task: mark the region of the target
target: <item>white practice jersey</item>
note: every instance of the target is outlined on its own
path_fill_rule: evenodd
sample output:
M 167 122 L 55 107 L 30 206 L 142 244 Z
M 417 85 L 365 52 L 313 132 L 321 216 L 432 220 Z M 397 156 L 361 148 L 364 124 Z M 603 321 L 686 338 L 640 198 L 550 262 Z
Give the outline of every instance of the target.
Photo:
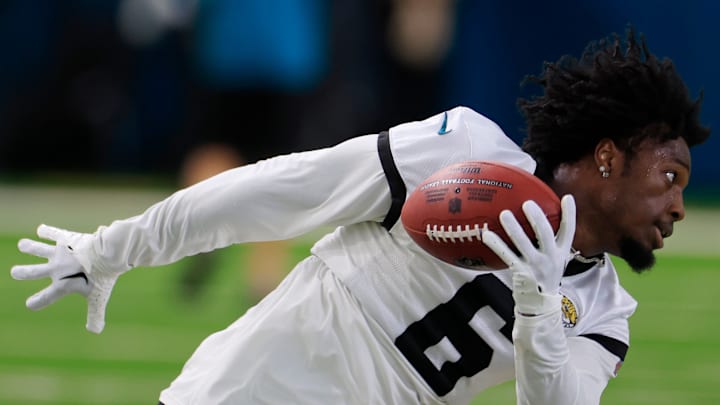
M 392 353 L 403 372 L 442 403 L 465 404 L 487 387 L 515 378 L 512 332 L 515 320 L 509 270 L 479 271 L 452 266 L 429 256 L 408 237 L 398 218 L 406 196 L 429 175 L 447 165 L 468 160 L 492 160 L 511 164 L 533 173 L 536 164 L 490 120 L 463 106 L 418 122 L 402 124 L 380 134 L 357 137 L 330 148 L 278 157 L 229 171 L 177 193 L 138 216 L 99 228 L 91 259 L 98 265 L 119 268 L 165 264 L 193 254 L 239 243 L 292 238 L 326 225 L 337 228 L 317 242 L 311 251 L 345 287 L 375 327 L 376 338 L 393 343 Z M 591 369 L 602 388 L 624 357 L 629 343 L 628 319 L 637 304 L 620 285 L 614 268 L 607 256 L 603 262 L 589 267 L 573 261 L 561 283 L 563 329 L 574 358 L 593 363 Z

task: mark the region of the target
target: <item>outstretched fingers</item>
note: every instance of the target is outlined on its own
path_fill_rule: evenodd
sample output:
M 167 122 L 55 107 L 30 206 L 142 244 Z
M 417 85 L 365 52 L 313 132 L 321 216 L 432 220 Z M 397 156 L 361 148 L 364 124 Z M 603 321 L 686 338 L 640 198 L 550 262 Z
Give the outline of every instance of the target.
M 503 210 L 500 214 L 499 218 L 500 222 L 511 241 L 523 257 L 529 258 L 534 256 L 538 253 L 535 247 L 512 212 L 508 210 Z
M 47 225 L 42 224 L 37 227 L 37 235 L 41 238 L 49 240 L 57 241 L 67 232 L 62 229 Z
M 42 278 L 47 277 L 51 277 L 51 273 L 54 268 L 47 263 L 41 263 L 43 264 L 23 265 L 16 265 L 11 268 L 11 275 L 14 279 L 19 280 L 33 280 Z
M 91 286 L 86 282 L 84 278 L 66 277 L 54 280 L 50 286 L 33 295 L 26 300 L 26 306 L 32 310 L 39 310 L 55 302 L 62 297 L 73 293 L 77 293 L 86 296 L 91 292 Z
M 39 310 L 46 307 L 51 304 L 55 302 L 60 298 L 67 294 L 57 283 L 53 283 L 48 287 L 44 289 L 33 295 L 26 300 L 26 305 L 28 309 L 35 310 Z
M 568 194 L 562 197 L 561 204 L 562 217 L 557 236 L 557 242 L 559 246 L 565 246 L 569 249 L 572 245 L 575 233 L 576 225 L 576 205 L 573 196 Z
M 552 227 L 545 214 L 538 204 L 535 201 L 530 200 L 523 202 L 522 209 L 534 232 L 538 242 L 539 247 L 541 250 L 554 244 L 555 240 L 555 236 Z
M 51 272 L 53 268 L 49 263 L 40 263 L 42 264 L 20 265 L 16 265 L 11 268 L 11 276 L 17 280 L 32 280 L 51 276 Z M 40 242 L 28 239 L 21 239 L 18 243 L 18 249 L 23 253 L 29 254 L 44 258 L 49 259 L 53 256 L 55 250 L 55 246 L 50 245 Z
M 18 243 L 18 248 L 20 252 L 33 255 L 44 258 L 49 259 L 51 258 L 55 250 L 55 246 L 29 239 L 23 237 Z
M 512 267 L 514 264 L 519 262 L 519 258 L 507 244 L 494 232 L 487 229 L 482 230 L 482 242 L 498 256 L 508 267 Z

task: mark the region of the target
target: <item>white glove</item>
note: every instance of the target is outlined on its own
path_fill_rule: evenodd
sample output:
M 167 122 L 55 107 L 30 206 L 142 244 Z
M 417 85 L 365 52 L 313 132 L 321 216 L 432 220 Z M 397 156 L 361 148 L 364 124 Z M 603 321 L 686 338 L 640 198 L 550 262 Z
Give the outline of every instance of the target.
M 538 242 L 537 249 L 525 233 L 515 217 L 508 209 L 501 212 L 499 219 L 505 231 L 521 255 L 519 258 L 495 232 L 483 230 L 482 241 L 505 262 L 512 271 L 513 287 L 513 294 L 516 310 L 519 314 L 529 316 L 543 315 L 560 309 L 559 287 L 566 265 L 572 257 L 571 249 L 576 223 L 576 209 L 573 197 L 566 194 L 561 200 L 562 219 L 556 237 L 553 233 L 553 229 L 540 207 L 533 201 L 523 202 L 522 209 L 534 231 Z
M 73 293 L 79 293 L 86 297 L 88 304 L 87 322 L 86 327 L 90 332 L 99 333 L 103 330 L 106 306 L 113 287 L 119 275 L 128 270 L 112 273 L 93 266 L 90 255 L 92 251 L 93 235 L 72 232 L 41 224 L 36 231 L 40 238 L 48 239 L 56 242 L 55 246 L 28 239 L 21 239 L 17 245 L 21 252 L 48 259 L 47 263 L 14 266 L 11 270 L 12 278 L 19 280 L 29 280 L 50 277 L 52 281 L 50 285 L 27 299 L 26 306 L 32 310 L 39 310 L 53 303 L 64 296 Z

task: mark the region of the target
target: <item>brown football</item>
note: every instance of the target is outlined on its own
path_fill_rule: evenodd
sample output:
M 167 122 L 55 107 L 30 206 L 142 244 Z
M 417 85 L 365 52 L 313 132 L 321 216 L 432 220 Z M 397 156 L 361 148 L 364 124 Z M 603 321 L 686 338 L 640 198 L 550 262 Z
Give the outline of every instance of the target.
M 536 237 L 521 208 L 525 201 L 534 200 L 545 213 L 555 232 L 558 230 L 561 214 L 559 197 L 536 176 L 517 167 L 495 161 L 467 161 L 448 166 L 434 173 L 416 188 L 407 199 L 402 209 L 401 220 L 404 227 L 413 240 L 428 253 L 445 262 L 465 268 L 481 270 L 503 269 L 507 267 L 481 240 L 482 232 L 485 227 L 497 233 L 509 246 L 514 247 L 499 222 L 499 214 L 506 209 L 511 210 L 528 236 L 535 242 Z

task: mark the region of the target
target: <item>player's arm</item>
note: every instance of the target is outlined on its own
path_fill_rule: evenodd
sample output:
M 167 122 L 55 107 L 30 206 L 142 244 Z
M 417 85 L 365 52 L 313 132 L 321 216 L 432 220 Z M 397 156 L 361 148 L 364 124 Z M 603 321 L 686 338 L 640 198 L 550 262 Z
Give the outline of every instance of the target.
M 13 266 L 11 273 L 14 278 L 22 280 L 50 277 L 51 285 L 29 298 L 26 303 L 30 309 L 40 309 L 71 293 L 81 293 L 88 301 L 88 331 L 99 332 L 103 329 L 105 307 L 118 276 L 134 267 L 159 265 L 173 262 L 183 257 L 243 242 L 285 239 L 300 235 L 320 226 L 381 219 L 390 205 L 390 194 L 377 153 L 376 136 L 369 135 L 352 139 L 332 148 L 281 156 L 231 170 L 179 191 L 148 209 L 140 215 L 101 227 L 93 234 L 76 233 L 42 225 L 38 229 L 38 237 L 51 240 L 53 245 L 24 238 L 18 244 L 22 252 L 48 259 L 46 263 Z
M 239 243 L 287 239 L 295 237 L 321 226 L 332 226 L 382 217 L 389 207 L 389 192 L 377 153 L 376 136 L 366 136 L 349 140 L 332 148 L 280 156 L 227 171 L 176 193 L 136 217 L 115 222 L 97 232 L 96 250 L 101 259 L 114 267 L 159 265 L 173 262 L 183 257 Z
M 515 352 L 516 386 L 518 404 L 549 405 L 579 405 L 598 404 L 603 390 L 611 377 L 618 359 L 598 344 L 586 338 L 566 338 L 561 321 L 561 296 L 559 292 L 560 281 L 569 257 L 575 230 L 575 204 L 571 196 L 564 196 L 561 201 L 562 217 L 557 236 L 553 232 L 551 225 L 538 205 L 531 201 L 523 203 L 523 211 L 534 230 L 538 242 L 536 247 L 527 236 L 511 212 L 506 210 L 500 214 L 500 222 L 520 254 L 519 256 L 494 233 L 489 231 L 483 233 L 483 242 L 495 252 L 512 270 L 513 297 L 515 302 L 515 320 L 513 334 Z
M 515 349 L 516 387 L 518 404 L 548 404 L 563 405 L 568 404 L 585 405 L 599 404 L 602 393 L 610 379 L 614 377 L 615 369 L 620 359 L 595 341 L 584 337 L 574 337 L 566 338 L 561 322 L 560 312 L 533 317 L 521 316 L 516 315 L 516 323 L 513 333 Z

